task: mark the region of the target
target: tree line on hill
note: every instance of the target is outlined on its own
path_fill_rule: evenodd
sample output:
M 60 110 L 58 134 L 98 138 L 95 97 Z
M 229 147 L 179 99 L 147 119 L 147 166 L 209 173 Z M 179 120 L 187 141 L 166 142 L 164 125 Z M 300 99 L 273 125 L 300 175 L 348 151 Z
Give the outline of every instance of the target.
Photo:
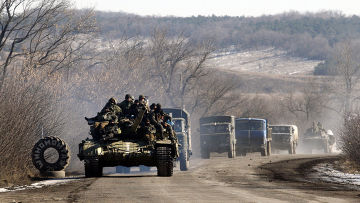
M 345 41 L 351 41 L 351 44 L 360 44 L 358 40 L 360 37 L 360 17 L 355 15 L 351 16 L 346 16 L 339 12 L 329 11 L 314 13 L 306 13 L 290 12 L 272 16 L 250 17 L 246 17 L 214 16 L 173 17 L 141 16 L 124 13 L 104 12 L 96 11 L 96 17 L 97 23 L 103 36 L 115 38 L 118 38 L 124 35 L 149 37 L 155 28 L 167 28 L 169 36 L 175 36 L 179 33 L 181 33 L 195 43 L 208 39 L 213 41 L 217 49 L 223 49 L 232 46 L 238 50 L 251 49 L 262 47 L 274 47 L 280 49 L 286 50 L 290 55 L 305 58 L 312 60 L 323 60 L 324 62 L 315 68 L 314 75 L 332 75 L 337 74 L 336 67 L 336 60 L 334 60 L 338 45 Z M 359 50 L 356 45 L 355 52 Z

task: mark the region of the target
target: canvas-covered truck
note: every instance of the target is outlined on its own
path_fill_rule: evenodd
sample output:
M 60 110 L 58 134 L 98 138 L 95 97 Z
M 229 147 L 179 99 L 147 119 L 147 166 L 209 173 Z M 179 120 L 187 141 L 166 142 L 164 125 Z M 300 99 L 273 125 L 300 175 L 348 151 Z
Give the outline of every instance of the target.
M 200 127 L 200 137 L 201 157 L 205 159 L 210 158 L 210 152 L 214 152 L 221 153 L 227 152 L 229 158 L 234 158 L 236 155 L 235 147 L 236 143 L 235 134 L 235 116 L 211 116 L 209 117 L 203 117 L 199 119 Z
M 192 154 L 191 137 L 190 119 L 190 115 L 185 109 L 177 108 L 163 108 L 163 111 L 168 114 L 172 117 L 172 122 L 174 123 L 173 128 L 176 134 L 178 141 L 180 145 L 179 149 L 179 153 L 180 171 L 184 171 L 188 170 L 190 162 L 189 161 Z
M 296 125 L 269 125 L 272 130 L 272 150 L 273 152 L 279 150 L 288 150 L 289 155 L 290 154 L 296 154 L 296 149 L 298 145 L 299 140 L 298 133 L 298 129 Z
M 237 140 L 236 144 L 237 154 L 244 156 L 249 152 L 260 152 L 262 156 L 271 156 L 271 143 L 272 139 L 271 134 L 271 130 L 266 119 L 256 118 L 237 118 L 235 122 L 236 140 Z
M 164 136 L 163 138 L 151 139 L 147 139 L 150 137 L 155 137 L 155 131 L 150 129 L 146 134 L 141 134 L 140 123 L 145 112 L 142 109 L 133 123 L 123 123 L 121 127 L 116 128 L 116 132 L 113 130 L 107 131 L 107 129 L 113 129 L 104 127 L 104 134 L 100 136 L 96 136 L 92 134 L 93 138 L 84 140 L 79 145 L 79 151 L 78 156 L 81 161 L 84 161 L 85 173 L 85 177 L 98 177 L 102 176 L 103 167 L 123 166 L 128 167 L 138 166 L 142 165 L 152 167 L 157 167 L 158 176 L 172 176 L 173 172 L 174 163 L 178 156 L 178 144 L 169 138 L 169 136 Z M 100 128 L 96 125 L 102 125 L 96 122 L 92 123 L 88 120 L 88 124 L 93 128 Z M 114 125 L 119 126 L 116 122 Z M 105 123 L 104 125 L 110 125 Z

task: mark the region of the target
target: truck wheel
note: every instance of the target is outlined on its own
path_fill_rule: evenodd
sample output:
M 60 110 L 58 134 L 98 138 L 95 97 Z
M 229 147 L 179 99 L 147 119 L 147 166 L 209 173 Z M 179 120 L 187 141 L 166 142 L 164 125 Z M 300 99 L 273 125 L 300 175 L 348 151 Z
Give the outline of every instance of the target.
M 209 150 L 205 147 L 202 147 L 201 150 L 201 158 L 204 159 L 210 159 L 210 154 Z
M 103 174 L 103 168 L 100 164 L 98 159 L 94 158 L 95 159 L 86 159 L 84 164 L 85 170 L 85 177 L 101 177 Z
M 230 148 L 228 152 L 228 158 L 235 158 L 236 157 L 235 144 L 230 144 Z
M 265 146 L 263 147 L 265 148 L 261 148 L 261 156 L 267 156 L 267 142 Z
M 173 175 L 173 159 L 171 155 L 172 153 L 172 151 L 170 147 L 157 147 L 156 153 L 157 161 L 157 175 L 159 176 L 168 177 Z
M 267 142 L 267 147 L 266 145 L 267 149 L 266 147 L 267 151 L 267 156 L 270 156 L 271 154 L 271 142 Z
M 49 171 L 60 171 L 64 169 L 68 166 L 70 158 L 70 154 L 69 149 L 66 143 L 61 139 L 57 137 L 49 136 L 50 137 L 45 137 L 39 140 L 34 146 L 32 150 L 32 161 L 35 167 L 42 172 Z
M 180 170 L 183 171 L 187 171 L 189 167 L 189 162 L 187 150 L 184 150 L 183 153 L 180 154 Z

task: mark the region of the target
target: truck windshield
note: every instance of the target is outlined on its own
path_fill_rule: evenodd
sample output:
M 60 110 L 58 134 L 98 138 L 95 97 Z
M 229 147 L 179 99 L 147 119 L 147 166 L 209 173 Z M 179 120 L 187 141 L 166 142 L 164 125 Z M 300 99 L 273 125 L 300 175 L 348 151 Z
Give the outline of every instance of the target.
M 290 133 L 290 127 L 288 126 L 272 126 L 272 132 L 275 133 Z
M 264 127 L 264 123 L 266 123 L 262 120 L 237 120 L 236 123 L 236 130 L 265 130 Z
M 229 125 L 225 124 L 227 125 L 216 125 L 216 133 L 230 132 L 229 131 Z
M 228 133 L 229 131 L 229 125 L 227 124 L 220 124 L 215 125 L 202 125 L 200 129 L 201 133 L 207 134 L 208 133 Z
M 174 131 L 177 132 L 182 132 L 182 121 L 180 120 L 174 120 Z

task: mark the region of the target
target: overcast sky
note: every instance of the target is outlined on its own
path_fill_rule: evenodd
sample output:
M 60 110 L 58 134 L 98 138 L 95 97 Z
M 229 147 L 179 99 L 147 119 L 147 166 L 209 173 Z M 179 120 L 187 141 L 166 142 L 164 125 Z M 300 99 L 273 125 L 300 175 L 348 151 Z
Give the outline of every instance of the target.
M 150 15 L 165 16 L 170 15 L 174 16 L 211 15 L 213 14 L 218 15 L 241 16 L 257 16 L 265 14 L 276 14 L 290 11 L 311 12 L 316 12 L 326 10 L 340 11 L 347 15 L 360 15 L 360 0 L 75 0 L 75 6 L 78 8 L 95 8 L 95 10 L 110 11 L 120 11 L 142 15 Z

